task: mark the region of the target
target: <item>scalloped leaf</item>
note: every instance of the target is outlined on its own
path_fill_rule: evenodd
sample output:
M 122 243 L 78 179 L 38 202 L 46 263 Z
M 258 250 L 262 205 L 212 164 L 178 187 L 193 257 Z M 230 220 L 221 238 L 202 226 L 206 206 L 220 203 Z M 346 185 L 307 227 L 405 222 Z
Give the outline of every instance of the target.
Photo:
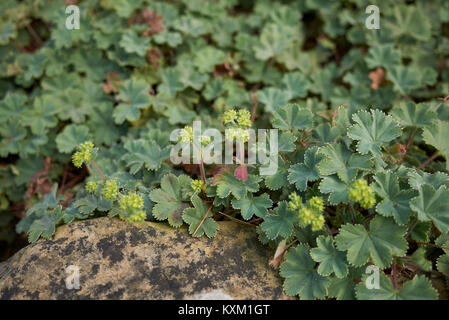
M 270 210 L 266 216 L 265 215 L 264 221 L 261 225 L 261 229 L 266 235 L 268 239 L 273 240 L 279 237 L 287 238 L 291 235 L 293 230 L 294 224 L 298 222 L 298 217 L 296 213 L 287 209 L 287 201 L 281 201 L 277 208 Z
M 306 150 L 304 157 L 304 163 L 299 163 L 291 166 L 288 170 L 288 181 L 296 186 L 299 191 L 304 191 L 307 187 L 308 181 L 315 181 L 319 179 L 319 174 L 317 168 L 317 164 L 324 158 L 318 151 L 318 147 L 311 147 Z
M 185 209 L 182 218 L 189 226 L 189 234 L 194 234 L 195 232 L 195 237 L 200 237 L 204 234 L 210 238 L 214 237 L 218 229 L 218 225 L 212 218 L 212 212 L 206 207 L 201 199 L 196 194 L 192 196 L 191 201 L 195 208 L 189 208 Z
M 178 227 L 182 225 L 183 222 L 182 217 L 184 209 L 189 208 L 188 204 L 184 202 L 189 200 L 186 196 L 184 191 L 186 188 L 190 188 L 190 184 L 191 180 L 188 176 L 182 175 L 178 177 L 170 173 L 161 178 L 161 188 L 155 189 L 150 192 L 149 196 L 151 200 L 156 203 L 153 208 L 153 216 L 158 220 L 168 220 L 169 224 L 174 227 Z
M 417 194 L 415 190 L 407 189 L 400 189 L 398 176 L 388 171 L 386 172 L 379 172 L 374 176 L 375 182 L 371 185 L 374 191 L 383 199 L 376 207 L 376 211 L 380 214 L 386 217 L 393 217 L 396 222 L 400 225 L 403 225 L 407 223 L 411 215 L 410 202 Z
M 349 262 L 355 266 L 363 266 L 371 258 L 376 265 L 383 269 L 389 266 L 392 262 L 393 256 L 404 256 L 408 247 L 407 241 L 403 237 L 406 231 L 406 229 L 397 225 L 390 219 L 377 216 L 371 220 L 368 232 L 363 225 L 358 224 L 354 225 L 350 224 L 346 224 L 341 227 L 339 235 L 336 236 L 336 242 L 338 250 L 343 251 L 347 251 L 347 258 Z
M 379 277 L 379 289 L 374 288 L 372 289 L 368 289 L 365 283 L 368 276 L 366 274 L 360 283 L 356 285 L 356 294 L 358 300 L 434 300 L 438 299 L 438 293 L 432 286 L 430 281 L 424 276 L 420 276 L 416 275 L 412 280 L 406 282 L 400 290 L 394 289 L 392 282 L 383 272 L 380 272 Z
M 371 112 L 361 111 L 353 115 L 353 121 L 357 123 L 348 129 L 348 136 L 353 140 L 357 140 L 357 151 L 362 154 L 372 153 L 375 157 L 381 157 L 380 147 L 393 140 L 401 135 L 402 131 L 398 124 L 391 116 L 387 116 L 384 112 L 377 110 L 371 110 Z
M 285 260 L 280 269 L 280 275 L 285 278 L 283 287 L 287 295 L 299 295 L 301 300 L 309 300 L 317 298 L 324 298 L 326 294 L 329 282 L 327 278 L 320 275 L 315 268 L 315 263 L 310 256 L 308 245 L 301 244 L 293 248 L 289 249 L 285 256 Z
M 234 198 L 232 201 L 232 207 L 235 209 L 240 209 L 242 217 L 246 220 L 251 219 L 255 214 L 257 217 L 264 218 L 267 214 L 268 208 L 272 207 L 273 203 L 267 193 L 263 193 L 262 195 L 258 196 L 254 196 L 250 192 L 244 197 L 239 200 Z
M 310 250 L 310 254 L 313 260 L 319 263 L 319 266 L 317 270 L 320 275 L 324 276 L 328 276 L 334 273 L 338 278 L 344 278 L 348 273 L 348 267 L 345 253 L 337 250 L 334 245 L 334 241 L 332 237 L 328 236 L 321 236 L 317 238 L 317 247 Z

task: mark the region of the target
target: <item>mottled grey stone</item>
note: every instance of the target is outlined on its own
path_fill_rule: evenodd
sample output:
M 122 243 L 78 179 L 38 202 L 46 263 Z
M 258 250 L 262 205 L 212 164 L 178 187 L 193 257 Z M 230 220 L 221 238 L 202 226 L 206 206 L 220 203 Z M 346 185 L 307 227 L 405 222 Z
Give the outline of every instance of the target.
M 162 223 L 130 223 L 114 218 L 106 217 L 76 222 L 58 228 L 55 238 L 48 240 L 40 240 L 24 248 L 8 260 L 0 265 L 0 299 L 203 299 L 208 296 L 214 299 L 289 299 L 283 294 L 281 281 L 277 271 L 268 266 L 268 261 L 274 252 L 259 243 L 254 229 L 234 222 L 219 222 L 219 231 L 214 239 L 191 237 L 185 228 L 173 229 Z M 80 274 L 80 289 L 66 289 L 66 268 L 71 265 L 78 266 Z

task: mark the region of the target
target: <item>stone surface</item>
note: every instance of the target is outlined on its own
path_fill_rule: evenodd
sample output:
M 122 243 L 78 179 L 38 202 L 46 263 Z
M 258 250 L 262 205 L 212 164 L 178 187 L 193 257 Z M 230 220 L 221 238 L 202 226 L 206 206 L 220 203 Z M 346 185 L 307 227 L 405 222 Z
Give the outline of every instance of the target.
M 234 222 L 219 222 L 219 231 L 214 239 L 190 237 L 185 228 L 173 229 L 161 223 L 130 223 L 106 217 L 76 222 L 60 227 L 52 240 L 41 240 L 24 248 L 8 260 L 0 265 L 0 299 L 216 299 L 287 299 L 282 290 L 282 281 L 275 270 L 268 266 L 268 261 L 273 252 L 259 243 L 254 229 Z M 65 269 L 72 265 L 79 268 L 80 289 L 66 289 L 66 279 L 69 275 Z

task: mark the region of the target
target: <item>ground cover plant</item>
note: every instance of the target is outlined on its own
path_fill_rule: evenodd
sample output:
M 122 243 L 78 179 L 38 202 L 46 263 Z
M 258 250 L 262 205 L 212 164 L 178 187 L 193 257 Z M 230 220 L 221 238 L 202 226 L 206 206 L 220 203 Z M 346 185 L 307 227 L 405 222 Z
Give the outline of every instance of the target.
M 0 234 L 3 260 L 19 247 L 24 234 L 29 242 L 52 237 L 58 225 L 108 215 L 128 222 L 157 221 L 176 227 L 186 226 L 193 237 L 214 237 L 219 230 L 219 220 L 233 220 L 256 229 L 261 242 L 276 252 L 270 264 L 279 270 L 286 294 L 304 299 L 446 299 L 449 273 L 449 67 L 449 3 L 443 0 L 425 1 L 306 0 L 302 1 L 204 1 L 103 0 L 99 1 L 2 0 L 0 6 Z M 232 164 L 207 164 L 202 158 L 207 148 L 219 143 L 205 134 L 195 137 L 193 121 L 201 121 L 202 128 L 215 128 L 224 134 L 224 139 L 249 142 L 249 129 L 277 129 L 277 154 L 269 154 L 274 144 L 241 144 Z M 169 155 L 177 143 L 200 154 L 199 163 L 175 164 Z M 264 155 L 278 166 L 273 174 L 261 174 L 268 164 L 249 164 L 238 161 L 253 151 Z M 68 29 L 66 7 L 75 4 L 80 10 L 79 29 Z M 368 5 L 378 6 L 380 15 L 379 29 L 367 28 Z

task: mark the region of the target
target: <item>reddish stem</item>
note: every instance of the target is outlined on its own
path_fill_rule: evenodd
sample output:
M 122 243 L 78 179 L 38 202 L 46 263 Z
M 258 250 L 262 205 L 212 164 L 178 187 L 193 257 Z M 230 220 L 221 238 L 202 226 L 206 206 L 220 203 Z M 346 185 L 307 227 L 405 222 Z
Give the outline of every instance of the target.
M 431 162 L 432 161 L 437 157 L 438 157 L 439 153 L 438 151 L 436 152 L 430 157 L 420 165 L 416 168 L 419 169 L 421 169 Z

